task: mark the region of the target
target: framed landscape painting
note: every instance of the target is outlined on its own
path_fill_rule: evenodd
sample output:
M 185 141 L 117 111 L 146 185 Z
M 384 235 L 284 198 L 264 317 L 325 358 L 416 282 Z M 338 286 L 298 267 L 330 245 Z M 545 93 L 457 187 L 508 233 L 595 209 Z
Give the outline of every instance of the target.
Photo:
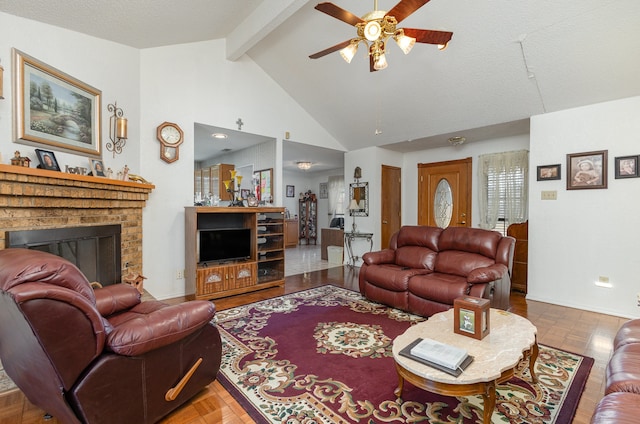
M 18 141 L 27 144 L 54 147 L 74 153 L 78 152 L 93 156 L 100 156 L 101 146 L 101 124 L 100 120 L 101 100 L 101 91 L 94 88 L 16 49 L 13 49 L 15 65 L 16 107 L 15 116 Z

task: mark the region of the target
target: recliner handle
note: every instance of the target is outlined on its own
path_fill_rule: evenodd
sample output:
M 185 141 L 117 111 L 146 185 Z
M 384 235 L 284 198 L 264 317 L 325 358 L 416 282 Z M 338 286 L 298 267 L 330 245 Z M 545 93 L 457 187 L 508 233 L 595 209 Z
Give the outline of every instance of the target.
M 201 357 L 196 362 L 183 377 L 176 386 L 168 390 L 165 395 L 165 401 L 172 401 L 176 399 L 179 395 L 203 360 Z

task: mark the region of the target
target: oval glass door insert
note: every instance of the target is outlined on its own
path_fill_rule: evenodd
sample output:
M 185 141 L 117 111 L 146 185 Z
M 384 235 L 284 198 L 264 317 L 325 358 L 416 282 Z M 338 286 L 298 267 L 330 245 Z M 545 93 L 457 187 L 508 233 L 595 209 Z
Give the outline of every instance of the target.
M 436 225 L 441 228 L 447 228 L 451 221 L 453 209 L 453 200 L 451 187 L 446 179 L 441 179 L 436 188 L 434 196 L 434 214 Z

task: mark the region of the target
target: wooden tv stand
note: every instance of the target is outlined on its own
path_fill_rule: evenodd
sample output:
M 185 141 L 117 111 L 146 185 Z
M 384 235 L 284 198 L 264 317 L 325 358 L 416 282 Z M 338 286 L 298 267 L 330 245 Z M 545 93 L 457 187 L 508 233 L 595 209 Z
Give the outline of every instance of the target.
M 284 286 L 284 208 L 276 207 L 191 207 L 185 207 L 185 282 L 187 295 L 194 294 L 196 299 L 212 299 L 245 293 L 271 287 Z M 249 260 L 228 261 L 217 263 L 198 264 L 197 239 L 199 229 L 224 229 L 227 228 L 251 228 L 251 251 Z

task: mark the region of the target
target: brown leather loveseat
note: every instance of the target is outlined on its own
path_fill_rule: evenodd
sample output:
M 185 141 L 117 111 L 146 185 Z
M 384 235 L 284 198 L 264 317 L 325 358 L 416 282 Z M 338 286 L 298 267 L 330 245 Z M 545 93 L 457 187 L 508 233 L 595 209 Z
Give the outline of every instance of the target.
M 497 232 L 473 228 L 451 227 L 445 229 L 427 226 L 403 226 L 391 239 L 389 249 L 364 254 L 359 276 L 359 288 L 361 293 L 371 300 L 420 315 L 427 316 L 450 309 L 455 298 L 468 295 L 490 299 L 492 308 L 508 309 L 515 239 L 503 236 Z
M 605 395 L 597 405 L 591 421 L 592 424 L 635 424 L 639 422 L 638 411 L 640 411 L 640 319 L 635 319 L 627 322 L 619 329 L 613 343 L 613 353 L 607 365 L 605 377 Z
M 25 249 L 0 249 L 0 356 L 6 372 L 32 403 L 66 424 L 89 423 L 154 423 L 185 402 L 215 379 L 221 363 L 222 346 L 218 328 L 210 323 L 215 314 L 215 305 L 206 301 L 193 301 L 171 306 L 155 300 L 141 302 L 140 292 L 128 284 L 117 284 L 94 290 L 79 269 L 65 259 L 45 252 Z

